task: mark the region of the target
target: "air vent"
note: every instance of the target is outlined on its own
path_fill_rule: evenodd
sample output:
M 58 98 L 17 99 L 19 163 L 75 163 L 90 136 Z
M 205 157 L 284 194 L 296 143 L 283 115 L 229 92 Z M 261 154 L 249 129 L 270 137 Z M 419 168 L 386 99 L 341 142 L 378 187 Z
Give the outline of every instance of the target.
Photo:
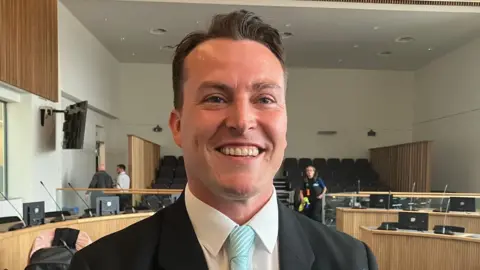
M 319 131 L 318 130 L 317 135 L 333 135 L 337 134 L 337 131 Z
M 390 51 L 381 51 L 383 52 L 379 52 L 377 55 L 381 57 L 388 57 L 392 55 L 394 53 Z
M 404 37 L 399 37 L 395 39 L 395 42 L 400 43 L 407 43 L 414 42 L 415 40 L 415 38 L 408 36 L 402 36 Z
M 177 46 L 175 45 L 165 45 L 167 46 L 162 46 L 161 45 L 160 50 L 165 50 L 170 51 L 175 50 Z

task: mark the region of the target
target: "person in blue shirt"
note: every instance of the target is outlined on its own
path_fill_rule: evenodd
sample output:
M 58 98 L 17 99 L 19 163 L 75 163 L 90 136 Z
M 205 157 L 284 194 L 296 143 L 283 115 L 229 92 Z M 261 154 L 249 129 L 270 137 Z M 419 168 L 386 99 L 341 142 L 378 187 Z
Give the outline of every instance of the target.
M 302 202 L 304 197 L 308 197 L 310 204 L 310 208 L 306 209 L 305 214 L 311 218 L 319 222 L 322 222 L 322 201 L 327 191 L 327 187 L 323 181 L 318 175 L 314 166 L 306 166 L 305 171 L 304 186 L 300 193 L 300 199 Z

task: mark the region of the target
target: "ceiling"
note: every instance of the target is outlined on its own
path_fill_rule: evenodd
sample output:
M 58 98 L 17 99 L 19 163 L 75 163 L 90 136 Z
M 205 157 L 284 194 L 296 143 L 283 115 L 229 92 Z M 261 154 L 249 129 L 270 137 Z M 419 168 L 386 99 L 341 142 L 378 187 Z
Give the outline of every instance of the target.
M 255 12 L 282 32 L 292 32 L 293 36 L 284 40 L 287 53 L 287 65 L 296 67 L 404 70 L 416 70 L 454 49 L 480 36 L 480 13 L 468 13 L 386 10 L 334 8 L 319 8 L 275 6 L 251 6 L 193 3 L 169 3 L 154 1 L 60 0 L 108 50 L 122 63 L 171 63 L 173 51 L 161 47 L 176 45 L 188 32 L 205 29 L 214 14 L 223 13 L 242 8 Z M 399 43 L 394 40 L 402 36 L 414 37 L 415 41 L 407 43 Z M 161 35 L 151 35 L 150 29 L 163 28 L 168 31 Z M 378 52 L 390 51 L 390 56 L 379 56 Z

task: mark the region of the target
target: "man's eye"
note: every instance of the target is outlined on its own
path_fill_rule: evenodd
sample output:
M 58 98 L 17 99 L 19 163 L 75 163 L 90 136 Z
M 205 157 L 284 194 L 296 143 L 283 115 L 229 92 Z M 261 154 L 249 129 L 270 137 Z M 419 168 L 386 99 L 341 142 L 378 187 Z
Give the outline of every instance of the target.
M 262 97 L 260 98 L 259 99 L 259 103 L 265 104 L 269 104 L 274 103 L 276 102 L 271 98 L 267 97 Z
M 205 101 L 211 103 L 224 103 L 226 102 L 225 99 L 219 96 L 211 96 L 207 98 L 206 97 Z

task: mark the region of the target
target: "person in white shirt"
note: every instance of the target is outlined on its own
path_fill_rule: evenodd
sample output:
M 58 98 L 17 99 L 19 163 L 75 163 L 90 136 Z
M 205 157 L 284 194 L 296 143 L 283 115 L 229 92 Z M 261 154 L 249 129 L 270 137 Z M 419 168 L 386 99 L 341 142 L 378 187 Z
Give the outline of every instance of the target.
M 188 34 L 176 48 L 172 66 L 174 105 L 168 122 L 175 142 L 182 149 L 188 182 L 185 191 L 172 205 L 125 229 L 102 239 L 76 253 L 72 261 L 71 270 L 89 269 L 146 270 L 208 270 L 377 270 L 375 258 L 365 244 L 345 234 L 334 231 L 323 225 L 293 211 L 277 200 L 273 180 L 282 163 L 287 145 L 286 64 L 280 32 L 250 11 L 241 10 L 215 16 L 208 31 Z
M 126 173 L 126 167 L 124 164 L 121 164 L 117 165 L 116 171 L 118 175 L 116 181 L 116 188 L 123 189 L 121 190 L 130 189 L 130 178 Z

